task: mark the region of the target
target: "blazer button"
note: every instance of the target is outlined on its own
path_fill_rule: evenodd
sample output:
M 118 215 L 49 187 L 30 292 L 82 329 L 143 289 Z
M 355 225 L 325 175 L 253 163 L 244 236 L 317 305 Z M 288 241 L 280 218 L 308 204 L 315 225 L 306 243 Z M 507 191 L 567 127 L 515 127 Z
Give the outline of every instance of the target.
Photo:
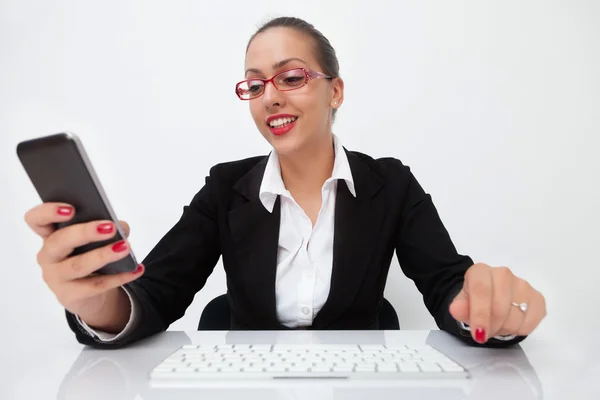
M 310 310 L 306 307 L 303 307 L 302 310 L 303 314 L 308 315 Z

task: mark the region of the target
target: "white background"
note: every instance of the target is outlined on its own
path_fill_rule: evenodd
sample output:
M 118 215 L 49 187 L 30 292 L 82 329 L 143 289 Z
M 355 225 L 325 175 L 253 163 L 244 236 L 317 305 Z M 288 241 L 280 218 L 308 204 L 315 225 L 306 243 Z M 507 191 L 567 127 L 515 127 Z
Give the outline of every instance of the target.
M 45 286 L 35 260 L 41 241 L 24 225 L 23 214 L 40 201 L 15 155 L 18 141 L 66 130 L 80 135 L 118 216 L 132 224 L 131 244 L 141 260 L 172 225 L 201 186 L 210 167 L 216 163 L 267 153 L 270 149 L 253 124 L 247 105 L 234 95 L 234 84 L 243 78 L 245 45 L 259 24 L 272 16 L 291 15 L 306 18 L 327 36 L 337 51 L 347 92 L 333 129 L 346 147 L 378 157 L 393 156 L 408 164 L 433 199 L 458 249 L 479 261 L 508 266 L 547 296 L 548 316 L 536 334 L 543 339 L 567 334 L 574 338 L 592 335 L 600 328 L 600 313 L 596 310 L 599 272 L 600 180 L 600 3 L 593 1 L 338 1 L 162 1 L 0 1 L 0 242 L 2 277 L 0 343 L 43 335 L 61 343 L 74 341 L 59 304 Z M 385 295 L 394 304 L 404 329 L 436 328 L 412 282 L 406 279 L 394 259 Z M 226 290 L 223 270 L 220 263 L 185 315 L 169 329 L 195 329 L 204 304 Z

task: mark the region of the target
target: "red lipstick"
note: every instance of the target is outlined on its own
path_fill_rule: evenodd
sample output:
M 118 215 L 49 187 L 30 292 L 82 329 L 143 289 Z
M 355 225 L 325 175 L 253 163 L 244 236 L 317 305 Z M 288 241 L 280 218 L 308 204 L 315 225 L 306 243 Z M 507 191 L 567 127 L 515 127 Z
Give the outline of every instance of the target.
M 284 134 L 290 131 L 294 127 L 297 120 L 296 116 L 288 114 L 278 114 L 269 117 L 265 120 L 272 134 L 279 136 Z M 284 119 L 286 118 L 294 118 L 294 121 L 289 123 L 275 127 L 272 127 L 270 124 L 271 121 L 279 119 Z

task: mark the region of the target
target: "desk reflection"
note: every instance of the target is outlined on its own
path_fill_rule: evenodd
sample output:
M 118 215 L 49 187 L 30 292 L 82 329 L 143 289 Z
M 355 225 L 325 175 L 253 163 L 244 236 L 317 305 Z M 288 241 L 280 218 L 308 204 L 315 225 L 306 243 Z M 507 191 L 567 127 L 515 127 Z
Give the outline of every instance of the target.
M 543 399 L 542 389 L 538 377 L 520 346 L 504 349 L 487 349 L 470 347 L 458 344 L 458 340 L 441 331 L 432 331 L 425 335 L 425 343 L 437 348 L 469 369 L 472 375 L 471 379 L 453 379 L 367 382 L 345 381 L 274 381 L 253 382 L 248 385 L 240 385 L 224 382 L 222 387 L 170 388 L 153 387 L 148 378 L 149 371 L 179 347 L 186 344 L 198 344 L 184 332 L 165 332 L 118 350 L 101 350 L 84 348 L 61 383 L 57 398 L 61 400 L 100 400 L 115 399 L 132 400 L 217 398 L 221 400 L 275 399 L 296 399 L 309 398 L 313 400 L 356 399 L 461 399 Z M 261 332 L 254 337 L 248 332 L 232 332 L 222 333 L 220 343 L 291 343 L 308 337 L 312 343 L 327 343 L 331 338 L 330 333 L 313 331 L 305 336 L 287 332 Z M 368 332 L 368 343 L 386 343 L 386 333 L 382 331 Z M 334 343 L 345 343 L 340 338 L 347 337 L 347 343 L 352 343 L 356 338 L 351 335 L 337 335 Z

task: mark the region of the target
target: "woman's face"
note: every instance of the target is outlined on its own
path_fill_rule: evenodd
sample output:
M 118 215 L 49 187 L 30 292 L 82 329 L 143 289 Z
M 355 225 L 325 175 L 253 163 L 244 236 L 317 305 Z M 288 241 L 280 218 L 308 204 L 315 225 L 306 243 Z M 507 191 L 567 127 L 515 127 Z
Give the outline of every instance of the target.
M 343 84 L 340 78 L 332 80 L 322 79 L 312 79 L 305 86 L 289 91 L 279 91 L 271 82 L 266 85 L 263 95 L 249 101 L 250 112 L 260 132 L 279 155 L 288 155 L 319 144 L 331 134 L 332 107 L 340 107 L 343 97 Z M 246 79 L 259 78 L 268 79 L 281 72 L 294 68 L 305 68 L 318 72 L 323 72 L 314 55 L 314 43 L 311 37 L 294 29 L 277 27 L 269 29 L 255 36 L 248 49 L 245 63 Z M 289 125 L 277 125 L 286 121 Z

